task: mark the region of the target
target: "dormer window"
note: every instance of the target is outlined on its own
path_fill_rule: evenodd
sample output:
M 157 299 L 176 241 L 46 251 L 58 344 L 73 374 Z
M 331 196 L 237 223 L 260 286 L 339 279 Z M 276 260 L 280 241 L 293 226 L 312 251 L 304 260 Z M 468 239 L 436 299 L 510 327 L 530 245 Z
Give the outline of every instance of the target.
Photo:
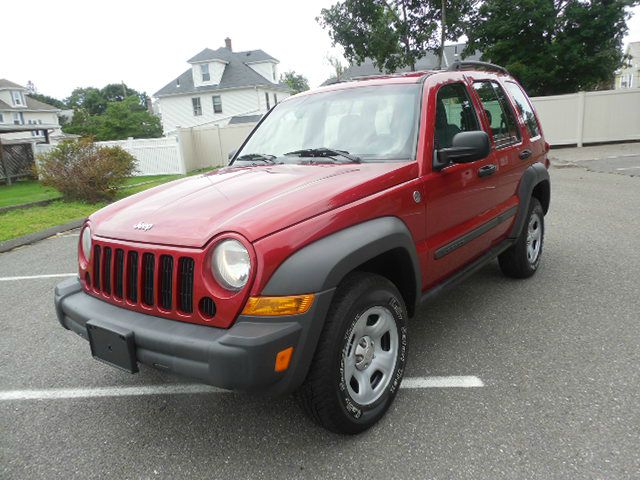
M 22 92 L 20 91 L 12 91 L 12 97 L 14 106 L 26 106 L 26 104 L 24 96 Z
M 202 82 L 209 82 L 210 80 L 209 65 L 207 64 L 203 64 L 200 66 L 202 77 Z

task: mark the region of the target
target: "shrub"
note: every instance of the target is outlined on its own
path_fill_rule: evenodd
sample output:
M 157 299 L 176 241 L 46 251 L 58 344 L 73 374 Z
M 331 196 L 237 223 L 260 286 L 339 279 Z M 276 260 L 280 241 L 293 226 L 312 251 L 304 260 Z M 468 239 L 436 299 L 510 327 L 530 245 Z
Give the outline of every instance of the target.
M 119 185 L 135 171 L 135 158 L 120 147 L 99 147 L 89 139 L 63 141 L 48 152 L 39 156 L 37 170 L 43 185 L 52 187 L 61 192 L 66 199 L 73 200 L 82 200 L 93 203 L 102 200 L 113 198 Z

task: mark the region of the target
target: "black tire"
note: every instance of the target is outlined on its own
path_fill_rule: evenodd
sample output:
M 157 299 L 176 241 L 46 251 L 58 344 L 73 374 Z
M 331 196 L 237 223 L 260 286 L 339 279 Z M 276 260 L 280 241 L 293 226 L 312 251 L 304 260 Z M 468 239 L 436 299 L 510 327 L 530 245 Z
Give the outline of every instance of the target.
M 380 275 L 356 272 L 347 277 L 336 290 L 307 378 L 296 393 L 296 397 L 304 411 L 318 424 L 335 433 L 348 434 L 357 434 L 371 427 L 384 415 L 397 394 L 406 367 L 407 345 L 406 308 L 402 297 L 393 283 Z M 388 329 L 384 335 L 392 335 L 394 326 L 398 335 L 392 339 L 394 347 L 389 347 L 395 359 L 394 367 L 387 365 L 390 376 L 376 371 L 373 361 L 375 355 L 369 358 L 369 365 L 362 359 L 367 356 L 351 357 L 349 352 L 356 353 L 355 349 L 363 344 L 354 345 L 356 325 L 369 329 L 374 329 L 383 316 L 385 327 L 380 330 Z M 378 397 L 369 404 L 361 405 L 352 396 L 346 383 L 347 369 L 344 364 L 351 358 L 361 358 L 360 366 L 365 370 L 356 374 L 371 377 L 369 386 L 376 385 L 374 376 L 380 374 L 379 382 L 372 390 L 378 389 Z M 377 311 L 383 312 L 380 316 L 370 313 L 362 321 L 363 313 Z M 384 341 L 381 336 L 378 348 L 383 348 Z M 380 352 L 380 358 L 387 358 L 385 352 Z M 369 348 L 373 352 L 374 341 Z M 356 373 L 352 363 L 351 369 Z
M 500 267 L 502 271 L 506 276 L 514 278 L 527 278 L 532 276 L 538 269 L 543 252 L 544 238 L 544 212 L 538 199 L 532 196 L 530 203 L 525 222 L 516 243 L 498 257 Z M 536 222 L 539 235 L 535 235 L 537 240 L 529 241 L 531 224 Z M 537 250 L 537 254 L 533 257 L 529 248 L 529 243 L 536 246 Z

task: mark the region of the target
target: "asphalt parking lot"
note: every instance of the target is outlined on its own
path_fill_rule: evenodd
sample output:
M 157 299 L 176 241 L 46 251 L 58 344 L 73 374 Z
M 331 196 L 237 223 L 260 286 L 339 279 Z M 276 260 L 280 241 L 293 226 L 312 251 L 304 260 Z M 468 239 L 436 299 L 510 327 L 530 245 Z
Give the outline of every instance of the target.
M 552 207 L 547 219 L 546 243 L 541 270 L 531 280 L 515 281 L 502 277 L 495 263 L 435 300 L 410 323 L 408 377 L 473 376 L 485 386 L 472 388 L 403 388 L 388 414 L 375 428 L 355 438 L 329 434 L 306 419 L 291 398 L 265 399 L 230 393 L 171 393 L 88 397 L 81 392 L 167 385 L 187 386 L 192 383 L 144 367 L 139 375 L 128 375 L 92 360 L 87 342 L 60 327 L 53 311 L 53 287 L 61 278 L 8 278 L 75 272 L 76 233 L 62 235 L 0 255 L 0 478 L 294 478 L 413 478 L 534 479 L 569 478 L 640 479 L 640 178 L 620 174 L 600 173 L 574 168 L 552 168 Z M 77 398 L 45 399 L 11 398 L 11 392 L 62 388 L 80 392 Z

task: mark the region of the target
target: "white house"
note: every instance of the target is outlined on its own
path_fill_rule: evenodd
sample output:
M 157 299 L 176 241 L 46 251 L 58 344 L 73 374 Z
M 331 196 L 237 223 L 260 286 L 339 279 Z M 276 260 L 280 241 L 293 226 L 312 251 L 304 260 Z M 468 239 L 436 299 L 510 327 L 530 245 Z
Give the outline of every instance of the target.
M 237 123 L 240 117 L 249 117 L 258 118 L 281 100 L 290 95 L 289 87 L 278 82 L 278 60 L 261 50 L 233 52 L 231 40 L 226 38 L 224 47 L 213 50 L 206 48 L 189 60 L 190 68 L 155 93 L 156 105 L 161 118 L 165 134 L 172 134 L 179 127 L 190 127 L 206 125 Z
M 55 107 L 36 100 L 27 95 L 28 89 L 6 79 L 0 79 L 0 129 L 3 144 L 26 140 L 45 141 L 45 130 L 51 133 L 60 131 L 58 116 L 59 109 Z M 43 127 L 40 129 L 34 129 L 30 127 L 38 125 Z
M 616 73 L 615 84 L 615 89 L 640 88 L 640 42 L 630 42 L 627 46 L 625 53 L 626 58 L 624 66 Z

